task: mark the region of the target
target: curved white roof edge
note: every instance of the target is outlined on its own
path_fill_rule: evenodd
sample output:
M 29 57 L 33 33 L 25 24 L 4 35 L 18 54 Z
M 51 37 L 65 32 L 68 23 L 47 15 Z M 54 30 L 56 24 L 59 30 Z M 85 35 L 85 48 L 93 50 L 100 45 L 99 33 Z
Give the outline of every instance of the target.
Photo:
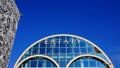
M 113 66 L 109 65 L 109 63 L 100 57 L 95 55 L 87 54 L 83 54 L 85 55 L 80 55 L 76 57 L 69 61 L 69 62 L 66 66 L 66 68 L 70 68 L 69 67 L 72 63 L 78 59 L 85 57 L 92 57 L 97 59 L 103 62 L 109 66 L 111 68 L 115 68 Z
M 51 57 L 43 55 L 32 55 L 34 56 L 30 56 L 26 58 L 16 65 L 14 68 L 19 68 L 19 66 L 27 60 L 32 58 L 39 57 L 46 58 L 54 63 L 57 67 L 58 68 L 60 68 L 59 64 L 53 59 Z
M 36 44 L 44 40 L 52 37 L 61 36 L 69 36 L 78 38 L 83 40 L 91 44 L 95 47 L 100 50 L 103 55 L 105 56 L 109 63 L 110 65 L 111 63 L 113 67 L 113 65 L 111 61 L 108 57 L 102 50 L 103 49 L 100 49 L 97 45 L 86 39 L 82 37 L 76 35 L 68 34 L 54 34 L 56 35 L 51 35 L 43 38 L 37 41 L 28 47 L 20 56 L 14 66 L 15 68 L 16 66 L 24 54 L 32 47 Z

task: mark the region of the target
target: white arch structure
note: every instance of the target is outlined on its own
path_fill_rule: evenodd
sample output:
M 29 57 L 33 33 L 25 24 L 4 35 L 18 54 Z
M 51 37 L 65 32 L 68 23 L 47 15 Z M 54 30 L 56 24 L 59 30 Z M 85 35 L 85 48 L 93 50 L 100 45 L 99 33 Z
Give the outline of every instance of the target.
M 45 58 L 51 61 L 53 61 L 51 62 L 55 64 L 57 68 L 60 68 L 59 64 L 53 59 L 51 57 L 43 55 L 32 55 L 34 56 L 30 56 L 26 58 L 16 65 L 14 68 L 19 68 L 21 64 L 30 59 L 38 57 L 41 58 Z
M 103 49 L 100 49 L 97 45 L 86 39 L 82 37 L 74 35 L 68 34 L 58 34 L 54 35 L 48 36 L 39 40 L 28 47 L 20 56 L 16 62 L 14 66 L 14 68 L 17 68 L 15 67 L 19 65 L 18 64 L 22 62 L 20 60 L 24 54 L 32 47 L 36 44 L 46 39 L 59 36 L 69 36 L 81 39 L 91 44 L 95 47 L 105 56 L 108 61 L 108 62 L 110 65 L 109 66 L 110 68 L 114 68 L 113 64 L 112 63 L 108 57 L 102 50 Z M 25 60 L 25 59 L 24 58 L 24 60 Z M 19 61 L 20 61 L 20 62 L 19 63 Z
M 78 59 L 84 58 L 85 57 L 89 57 L 98 59 L 98 60 L 103 62 L 111 68 L 113 68 L 110 64 L 100 57 L 99 57 L 95 55 L 87 54 L 83 54 L 85 55 L 80 55 L 74 58 L 70 61 L 69 62 L 66 67 L 66 68 L 70 68 L 69 67 L 72 63 Z

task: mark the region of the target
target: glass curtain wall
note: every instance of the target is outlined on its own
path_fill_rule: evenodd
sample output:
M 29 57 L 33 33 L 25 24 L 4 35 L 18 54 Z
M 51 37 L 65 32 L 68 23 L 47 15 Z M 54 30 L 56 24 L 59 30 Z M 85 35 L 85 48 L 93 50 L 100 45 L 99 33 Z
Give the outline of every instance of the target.
M 100 57 L 106 61 L 108 62 L 108 61 L 104 55 L 98 50 L 100 49 L 98 49 L 88 42 L 82 39 L 76 37 L 68 36 L 57 36 L 53 37 L 47 38 L 36 44 L 27 51 L 22 57 L 19 62 L 20 62 L 26 58 L 34 55 L 43 55 L 48 56 L 52 58 L 58 63 L 60 67 L 66 67 L 66 66 L 70 60 L 71 60 L 80 55 L 88 54 L 95 55 Z M 75 67 L 84 68 L 108 68 L 108 66 L 104 64 L 104 63 L 99 60 L 95 59 L 91 57 L 84 57 L 86 58 L 82 58 L 75 61 L 69 66 L 72 67 L 77 68 Z M 44 68 L 47 67 L 56 67 L 56 65 L 51 61 L 47 59 L 43 58 L 32 58 L 34 59 L 30 59 L 24 62 L 20 67 L 21 68 L 41 67 L 40 68 L 42 67 Z

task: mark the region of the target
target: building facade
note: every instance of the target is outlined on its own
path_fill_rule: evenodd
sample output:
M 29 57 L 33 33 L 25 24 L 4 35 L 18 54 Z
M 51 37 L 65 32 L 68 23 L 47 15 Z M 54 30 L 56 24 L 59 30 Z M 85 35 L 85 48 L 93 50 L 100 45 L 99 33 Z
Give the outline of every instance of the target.
M 108 57 L 98 46 L 91 42 L 86 39 L 82 38 L 83 37 L 67 34 L 57 34 L 59 35 L 54 35 L 43 38 L 29 46 L 21 55 L 18 59 L 14 66 L 14 68 L 55 68 L 73 68 L 114 68 L 113 64 L 112 63 Z
M 7 68 L 8 63 L 10 55 L 11 50 L 15 35 L 18 23 L 20 16 L 20 14 L 15 4 L 14 0 L 0 0 L 0 68 Z

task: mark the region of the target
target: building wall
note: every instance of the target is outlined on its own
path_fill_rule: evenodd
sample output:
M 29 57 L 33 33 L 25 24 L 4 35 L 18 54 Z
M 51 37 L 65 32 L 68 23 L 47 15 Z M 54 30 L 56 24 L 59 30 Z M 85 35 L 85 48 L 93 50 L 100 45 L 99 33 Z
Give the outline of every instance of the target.
M 43 38 L 34 43 L 27 48 L 21 55 L 18 59 L 14 66 L 14 68 L 18 68 L 35 67 L 33 68 L 38 67 L 54 68 L 58 67 L 57 68 L 75 68 L 114 68 L 113 64 L 112 63 L 105 53 L 96 45 L 88 40 L 78 36 L 67 34 L 56 34 L 58 35 L 54 35 Z
M 0 0 L 0 68 L 7 68 L 7 66 L 9 59 L 12 46 L 14 40 L 17 27 L 20 16 L 20 14 L 17 7 L 16 6 L 15 2 L 13 1 L 15 0 Z

